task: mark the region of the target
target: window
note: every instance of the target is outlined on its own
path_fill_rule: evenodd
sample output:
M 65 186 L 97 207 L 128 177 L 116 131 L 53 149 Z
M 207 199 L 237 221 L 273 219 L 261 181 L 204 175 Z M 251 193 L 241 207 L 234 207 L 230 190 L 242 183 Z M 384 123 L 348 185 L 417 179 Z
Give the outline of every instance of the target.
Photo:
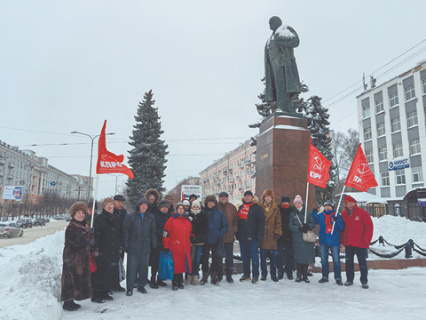
M 407 101 L 412 99 L 415 98 L 415 92 L 414 85 L 410 85 L 406 87 L 405 88 L 405 100 Z
M 418 182 L 422 182 L 423 180 L 423 178 L 422 167 L 413 167 L 412 170 L 412 181 L 413 183 Z
M 371 127 L 367 128 L 365 128 L 364 131 L 364 141 L 371 140 L 372 138 L 372 134 Z
M 380 162 L 382 160 L 387 160 L 387 147 L 382 147 L 384 148 L 379 148 L 379 158 Z
M 403 151 L 402 144 L 398 143 L 400 144 L 394 144 L 393 147 L 393 154 L 394 158 L 403 156 Z
M 367 163 L 369 163 L 373 162 L 373 154 L 372 150 L 367 151 L 365 152 L 365 156 L 367 161 Z
M 397 106 L 399 104 L 398 95 L 397 93 L 393 93 L 389 95 L 389 99 L 390 105 L 391 108 Z
M 410 155 L 421 153 L 420 140 L 418 139 L 412 139 L 414 140 L 410 140 L 409 143 Z
M 381 100 L 379 100 L 375 101 L 376 109 L 376 113 L 379 113 L 383 111 L 384 110 L 384 106 L 382 98 Z
M 409 128 L 417 125 L 418 124 L 417 113 L 416 111 L 412 111 L 414 112 L 407 113 L 407 127 Z
M 377 136 L 379 137 L 385 135 L 385 123 L 378 123 L 377 126 Z
M 369 100 L 368 98 L 363 100 L 362 101 L 362 110 L 363 118 L 368 118 L 370 115 L 370 109 Z
M 402 170 L 397 170 L 395 171 L 396 179 L 396 184 L 405 184 L 406 182 L 405 178 L 405 174 L 404 169 L 400 169 Z
M 422 80 L 423 94 L 426 94 L 426 78 L 423 78 Z
M 390 185 L 389 172 L 383 172 L 385 173 L 381 173 L 381 181 L 382 186 L 388 186 Z
M 392 133 L 398 131 L 400 131 L 401 130 L 400 119 L 398 116 L 397 118 L 391 119 L 391 131 Z

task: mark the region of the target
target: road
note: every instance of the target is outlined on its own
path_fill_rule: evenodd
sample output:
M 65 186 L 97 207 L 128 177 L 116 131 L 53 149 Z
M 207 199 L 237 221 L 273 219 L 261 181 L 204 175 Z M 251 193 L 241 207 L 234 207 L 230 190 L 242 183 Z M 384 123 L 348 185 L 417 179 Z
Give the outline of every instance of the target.
M 9 238 L 0 238 L 0 248 L 8 246 L 17 245 L 21 245 L 29 243 L 35 240 L 44 236 L 53 234 L 57 231 L 64 229 L 70 223 L 64 220 L 60 220 L 48 223 L 44 226 L 40 226 L 29 228 L 24 229 L 24 233 L 22 237 L 16 237 L 8 239 Z

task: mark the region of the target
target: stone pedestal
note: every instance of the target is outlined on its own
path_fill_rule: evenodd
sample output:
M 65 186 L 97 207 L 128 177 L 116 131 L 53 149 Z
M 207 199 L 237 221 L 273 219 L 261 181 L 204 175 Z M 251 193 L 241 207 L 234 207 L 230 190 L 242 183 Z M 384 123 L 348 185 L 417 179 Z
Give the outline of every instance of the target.
M 265 189 L 270 189 L 274 190 L 276 203 L 280 203 L 281 196 L 285 195 L 289 196 L 291 200 L 290 204 L 298 193 L 306 204 L 306 192 L 308 165 L 310 132 L 307 128 L 307 120 L 302 118 L 287 116 L 273 116 L 265 121 L 260 128 L 259 136 L 257 140 L 256 163 L 256 193 L 259 198 Z M 309 196 L 308 211 L 310 211 L 316 206 L 314 185 L 310 185 Z

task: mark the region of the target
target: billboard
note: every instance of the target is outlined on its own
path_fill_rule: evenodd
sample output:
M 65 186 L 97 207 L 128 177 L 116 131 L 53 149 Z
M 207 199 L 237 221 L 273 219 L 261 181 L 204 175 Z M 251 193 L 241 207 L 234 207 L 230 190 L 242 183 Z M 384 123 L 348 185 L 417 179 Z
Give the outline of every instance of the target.
M 189 197 L 191 194 L 195 194 L 196 195 L 198 200 L 201 200 L 202 194 L 202 186 L 196 185 L 182 185 L 181 188 L 181 201 L 185 199 L 189 199 Z
M 396 158 L 393 160 L 389 160 L 388 165 L 388 167 L 389 171 L 396 170 L 404 169 L 409 167 L 409 159 L 407 158 L 398 157 L 400 158 Z
M 23 193 L 23 188 L 18 186 L 5 186 L 4 188 L 3 195 L 3 199 L 8 200 L 12 200 L 21 201 Z

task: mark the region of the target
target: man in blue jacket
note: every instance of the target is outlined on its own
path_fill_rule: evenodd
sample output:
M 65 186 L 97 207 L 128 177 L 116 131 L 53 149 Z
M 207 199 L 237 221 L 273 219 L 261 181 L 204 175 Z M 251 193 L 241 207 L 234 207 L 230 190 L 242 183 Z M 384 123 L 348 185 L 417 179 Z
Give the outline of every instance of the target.
M 210 270 L 211 276 L 211 283 L 215 285 L 219 285 L 218 275 L 222 274 L 222 259 L 217 253 L 219 242 L 223 237 L 229 228 L 227 221 L 223 212 L 219 210 L 217 206 L 218 202 L 214 195 L 210 195 L 205 198 L 205 204 L 204 213 L 206 214 L 208 223 L 206 241 L 203 247 L 202 255 L 203 263 L 203 278 L 200 284 L 206 284 Z M 208 261 L 211 250 L 212 256 L 212 262 L 209 270 Z
M 244 194 L 243 203 L 238 210 L 238 231 L 236 236 L 239 241 L 240 245 L 241 259 L 242 257 L 244 271 L 243 275 L 240 279 L 241 282 L 252 280 L 253 285 L 254 284 L 258 283 L 259 271 L 259 242 L 263 239 L 263 235 L 265 226 L 265 217 L 262 209 L 258 204 L 258 198 L 253 196 L 252 191 L 246 191 Z M 250 259 L 252 263 L 252 271 L 253 279 L 250 278 Z
M 334 209 L 334 204 L 329 200 L 324 203 L 324 210 L 320 213 L 313 211 L 312 214 L 315 224 L 320 224 L 320 229 L 319 238 L 322 269 L 322 277 L 319 281 L 319 283 L 324 283 L 328 282 L 329 272 L 329 265 L 328 258 L 329 250 L 331 250 L 334 268 L 334 277 L 338 285 L 342 285 L 340 255 L 340 231 L 343 231 L 344 227 L 344 223 L 341 215 L 338 214 Z M 334 231 L 333 228 L 333 224 L 335 224 Z

